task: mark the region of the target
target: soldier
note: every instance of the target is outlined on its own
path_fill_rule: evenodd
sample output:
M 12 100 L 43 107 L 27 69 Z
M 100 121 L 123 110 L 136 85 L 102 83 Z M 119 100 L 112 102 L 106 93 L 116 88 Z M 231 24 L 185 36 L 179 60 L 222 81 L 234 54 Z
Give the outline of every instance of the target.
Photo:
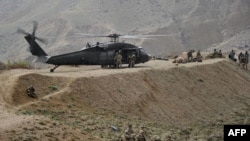
M 124 134 L 126 141 L 134 141 L 135 140 L 135 136 L 134 132 L 132 128 L 132 124 L 128 124 L 128 129 L 125 130 Z
M 145 126 L 141 126 L 141 128 L 137 137 L 137 141 L 146 141 L 145 130 L 144 132 Z
M 229 58 L 234 61 L 237 61 L 236 57 L 235 59 L 235 54 L 234 50 L 232 50 L 229 55 Z
M 129 67 L 128 65 L 129 68 L 134 67 L 135 62 L 136 58 L 136 56 L 134 52 L 132 52 L 129 56 Z
M 219 58 L 223 57 L 222 56 L 222 52 L 223 51 L 219 50 L 218 55 Z
M 197 63 L 198 62 L 202 62 L 202 57 L 200 51 L 201 50 L 198 50 L 196 56 Z
M 193 54 L 194 50 L 190 50 L 187 54 L 188 60 L 188 62 L 192 62 L 193 61 L 193 57 L 192 52 Z
M 214 52 L 212 56 L 213 58 L 217 58 L 218 57 L 218 53 L 216 49 L 214 49 Z
M 246 60 L 247 58 L 247 64 L 249 59 L 249 54 L 247 50 L 245 53 Z
M 122 57 L 117 51 L 114 58 L 115 66 L 117 68 L 121 67 L 122 61 Z
M 241 51 L 240 54 L 238 56 L 239 63 L 241 61 L 242 57 L 244 57 L 243 53 Z
M 33 88 L 33 85 L 30 85 L 26 90 L 27 95 L 31 97 L 36 98 L 34 86 Z

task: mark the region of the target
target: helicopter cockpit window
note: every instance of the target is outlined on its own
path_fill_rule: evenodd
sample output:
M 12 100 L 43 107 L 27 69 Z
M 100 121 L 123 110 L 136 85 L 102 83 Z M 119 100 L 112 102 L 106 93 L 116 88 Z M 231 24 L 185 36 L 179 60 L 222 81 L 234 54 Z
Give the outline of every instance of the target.
M 145 50 L 146 49 L 140 48 L 139 51 L 140 49 L 139 53 L 140 51 L 140 55 L 144 55 L 147 54 Z

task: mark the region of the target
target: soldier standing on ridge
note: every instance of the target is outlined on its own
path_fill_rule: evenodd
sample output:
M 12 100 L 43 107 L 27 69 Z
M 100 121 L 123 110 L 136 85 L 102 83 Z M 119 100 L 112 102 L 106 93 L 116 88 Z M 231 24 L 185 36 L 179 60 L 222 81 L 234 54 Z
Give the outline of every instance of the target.
M 200 51 L 201 50 L 198 50 L 196 56 L 196 61 L 198 62 L 202 62 L 202 57 Z
M 240 62 L 242 57 L 244 57 L 243 53 L 241 51 L 240 54 L 239 53 L 238 58 L 239 62 Z
M 217 58 L 218 57 L 218 53 L 216 49 L 214 49 L 214 52 L 212 56 L 214 57 L 212 58 Z
M 116 68 L 120 68 L 122 63 L 122 56 L 118 53 L 120 52 L 116 52 L 115 55 L 114 59 L 115 65 Z
M 132 52 L 129 56 L 129 67 L 128 65 L 129 68 L 134 67 L 135 62 L 136 58 L 136 56 L 134 52 Z
M 247 58 L 247 64 L 249 59 L 249 54 L 247 50 L 245 53 L 246 60 Z
M 234 50 L 232 50 L 229 55 L 229 59 L 230 59 L 236 62 L 238 60 L 235 58 L 235 54 Z
M 187 57 L 188 61 L 189 62 L 193 62 L 193 57 L 192 52 L 193 54 L 194 50 L 190 50 L 187 54 L 188 59 Z
M 222 52 L 223 51 L 219 50 L 218 55 L 218 57 L 222 58 Z

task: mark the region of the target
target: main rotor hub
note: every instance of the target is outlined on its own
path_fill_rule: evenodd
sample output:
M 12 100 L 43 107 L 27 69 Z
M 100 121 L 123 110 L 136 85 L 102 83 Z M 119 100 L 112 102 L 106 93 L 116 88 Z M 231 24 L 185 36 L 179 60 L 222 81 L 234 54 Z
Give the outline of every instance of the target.
M 109 34 L 107 37 L 111 38 L 111 42 L 115 42 L 113 43 L 119 42 L 119 36 L 122 36 L 119 34 L 113 33 L 115 34 Z

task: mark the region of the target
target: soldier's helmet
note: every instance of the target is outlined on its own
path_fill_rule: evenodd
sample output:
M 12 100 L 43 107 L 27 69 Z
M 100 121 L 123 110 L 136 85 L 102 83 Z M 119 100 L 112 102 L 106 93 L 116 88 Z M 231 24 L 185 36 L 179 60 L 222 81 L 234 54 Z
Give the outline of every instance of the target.
M 128 127 L 132 127 L 132 124 L 130 123 L 128 123 Z

